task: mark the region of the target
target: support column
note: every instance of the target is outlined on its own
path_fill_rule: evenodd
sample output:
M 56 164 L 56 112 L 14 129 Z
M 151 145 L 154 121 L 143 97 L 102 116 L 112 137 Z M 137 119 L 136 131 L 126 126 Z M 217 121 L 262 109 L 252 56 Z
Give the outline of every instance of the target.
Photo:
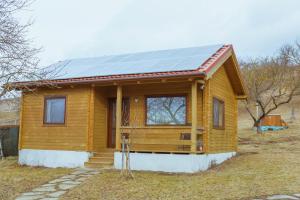
M 94 131 L 95 113 L 95 86 L 93 85 L 91 85 L 90 91 L 89 108 L 89 118 L 88 135 L 88 141 L 87 150 L 91 152 L 92 151 L 94 151 Z
M 23 114 L 24 98 L 24 93 L 22 90 L 20 101 L 20 106 L 19 121 L 19 131 L 18 146 L 18 150 L 21 150 L 22 149 L 22 145 L 23 141 L 22 139 L 23 131 L 22 133 L 23 121 Z
M 191 98 L 192 122 L 191 140 L 191 150 L 192 152 L 196 152 L 197 142 L 197 91 L 198 87 L 196 79 L 192 84 L 191 89 Z
M 121 140 L 121 124 L 122 108 L 122 86 L 118 85 L 117 88 L 117 92 L 116 109 L 116 150 L 121 150 L 121 144 L 120 146 Z

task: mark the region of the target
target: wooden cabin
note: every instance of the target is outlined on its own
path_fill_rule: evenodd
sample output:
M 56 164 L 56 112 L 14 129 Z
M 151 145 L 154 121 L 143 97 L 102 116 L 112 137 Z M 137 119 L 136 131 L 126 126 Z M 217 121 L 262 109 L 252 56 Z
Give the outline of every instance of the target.
M 209 46 L 177 49 L 79 59 L 68 60 L 49 66 L 59 71 L 58 76 L 50 80 L 30 81 L 10 83 L 10 87 L 22 91 L 19 146 L 19 163 L 34 166 L 61 167 L 72 167 L 112 165 L 119 170 L 122 165 L 122 136 L 129 140 L 131 169 L 136 170 L 143 170 L 177 172 L 193 172 L 207 169 L 213 163 L 220 163 L 234 155 L 237 150 L 237 100 L 246 98 L 246 91 L 232 45 L 215 45 Z

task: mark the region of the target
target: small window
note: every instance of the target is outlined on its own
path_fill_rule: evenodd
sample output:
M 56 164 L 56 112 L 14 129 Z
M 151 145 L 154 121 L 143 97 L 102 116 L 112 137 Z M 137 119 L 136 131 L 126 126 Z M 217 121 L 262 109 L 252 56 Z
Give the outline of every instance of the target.
M 47 97 L 45 98 L 44 117 L 44 123 L 47 124 L 64 124 L 65 122 L 65 113 L 66 101 L 66 97 Z
M 186 123 L 186 96 L 172 96 L 168 97 L 168 96 L 164 97 L 159 96 L 155 97 L 146 97 L 146 125 L 185 125 Z
M 217 129 L 224 129 L 224 101 L 221 100 L 216 98 L 213 98 L 213 127 Z

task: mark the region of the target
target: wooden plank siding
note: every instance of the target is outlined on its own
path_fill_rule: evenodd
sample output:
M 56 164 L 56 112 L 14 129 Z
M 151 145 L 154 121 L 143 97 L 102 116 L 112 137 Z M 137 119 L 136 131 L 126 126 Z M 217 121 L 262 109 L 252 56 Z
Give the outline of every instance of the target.
M 89 112 L 88 127 L 87 144 L 87 150 L 89 151 L 93 151 L 93 145 L 94 139 L 93 141 L 94 135 L 95 113 L 95 89 L 93 85 L 90 89 L 89 102 L 88 107 L 89 105 Z
M 72 150 L 85 151 L 87 148 L 87 138 L 89 119 L 89 109 L 90 91 L 89 87 L 78 87 L 73 88 L 49 89 L 40 89 L 32 93 L 23 93 L 21 134 L 20 149 L 33 149 L 56 150 Z M 43 125 L 44 105 L 44 96 L 61 95 L 66 96 L 66 123 L 63 125 Z
M 73 88 L 41 89 L 33 93 L 24 93 L 22 103 L 21 130 L 20 149 L 34 149 L 57 150 L 100 151 L 107 149 L 108 98 L 117 98 L 117 85 L 105 86 L 89 86 L 76 86 Z M 183 150 L 185 146 L 189 146 L 193 141 L 180 141 L 180 135 L 183 133 L 192 133 L 192 112 L 191 95 L 193 81 L 185 81 L 181 82 L 166 82 L 146 84 L 122 85 L 122 96 L 128 98 L 130 102 L 130 117 L 129 126 L 120 128 L 122 133 L 129 133 L 132 140 L 132 151 L 171 152 L 184 152 L 189 150 Z M 213 75 L 210 79 L 205 81 L 205 86 L 204 91 L 197 85 L 196 105 L 197 111 L 193 113 L 197 118 L 197 133 L 203 140 L 204 148 L 204 152 L 208 153 L 217 152 L 236 151 L 237 145 L 237 100 L 230 81 L 227 74 L 230 70 L 226 70 L 222 65 Z M 187 123 L 183 126 L 148 126 L 145 124 L 146 112 L 145 98 L 152 95 L 186 95 L 187 99 Z M 62 95 L 66 96 L 66 125 L 43 125 L 44 97 L 51 95 Z M 225 103 L 225 129 L 220 131 L 212 128 L 212 101 L 214 96 L 222 99 Z M 204 131 L 200 132 L 199 128 L 204 128 Z
M 207 81 L 205 94 L 206 104 L 206 113 L 205 128 L 209 131 L 205 135 L 205 140 L 207 145 L 205 151 L 210 153 L 215 152 L 237 151 L 237 103 L 236 96 L 234 92 L 230 81 L 227 74 L 224 66 L 221 66 L 213 75 L 211 79 Z M 212 121 L 213 119 L 213 97 L 217 97 L 225 102 L 225 129 L 214 129 Z

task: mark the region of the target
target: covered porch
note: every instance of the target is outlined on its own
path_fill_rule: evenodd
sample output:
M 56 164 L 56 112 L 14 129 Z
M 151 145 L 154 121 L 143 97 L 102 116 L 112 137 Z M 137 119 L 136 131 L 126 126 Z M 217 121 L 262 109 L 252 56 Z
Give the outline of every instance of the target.
M 198 78 L 188 77 L 189 78 L 171 79 L 164 79 L 140 81 L 116 82 L 99 85 L 95 84 L 91 85 L 90 102 L 90 110 L 88 138 L 88 150 L 91 152 L 121 151 L 122 140 L 122 136 L 126 137 L 129 141 L 131 152 L 154 153 L 189 154 L 200 154 L 205 152 L 207 136 L 205 129 L 204 122 L 208 119 L 205 115 L 205 102 L 206 104 L 204 81 Z

